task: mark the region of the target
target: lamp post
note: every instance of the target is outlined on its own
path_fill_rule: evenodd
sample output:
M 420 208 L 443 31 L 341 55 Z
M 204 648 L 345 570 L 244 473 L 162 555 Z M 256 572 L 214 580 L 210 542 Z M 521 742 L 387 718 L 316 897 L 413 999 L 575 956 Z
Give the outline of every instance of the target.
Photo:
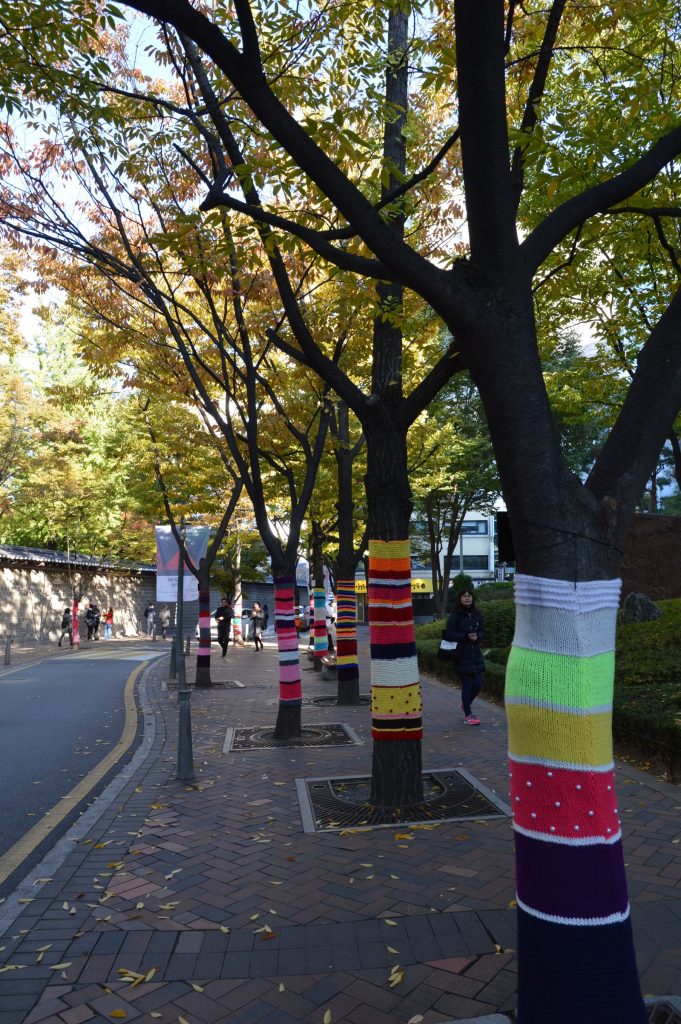
M 180 521 L 180 536 L 177 595 L 176 650 L 178 685 L 178 703 L 179 715 L 178 738 L 177 779 L 183 782 L 193 781 L 194 777 L 191 726 L 190 690 L 187 685 L 184 647 L 182 642 L 183 632 L 184 563 L 183 552 L 186 533 L 183 517 Z

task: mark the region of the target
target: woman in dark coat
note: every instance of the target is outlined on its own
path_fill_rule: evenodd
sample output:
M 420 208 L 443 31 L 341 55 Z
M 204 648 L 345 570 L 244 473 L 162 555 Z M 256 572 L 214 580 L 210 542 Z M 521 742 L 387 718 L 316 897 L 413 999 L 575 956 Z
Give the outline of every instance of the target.
M 482 688 L 484 668 L 484 661 L 479 642 L 484 638 L 484 623 L 482 615 L 475 606 L 475 597 L 471 591 L 465 590 L 459 593 L 446 625 L 445 639 L 458 642 L 453 662 L 454 669 L 461 682 L 462 692 L 461 708 L 464 714 L 464 725 L 480 725 L 480 720 L 472 713 L 472 703 Z

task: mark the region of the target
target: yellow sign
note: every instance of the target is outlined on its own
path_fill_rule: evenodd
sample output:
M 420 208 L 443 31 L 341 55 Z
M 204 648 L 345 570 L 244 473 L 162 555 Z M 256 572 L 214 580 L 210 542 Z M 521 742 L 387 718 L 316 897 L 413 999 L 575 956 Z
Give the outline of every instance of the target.
M 433 590 L 432 583 L 432 579 L 420 578 L 412 578 L 411 583 L 411 590 L 413 594 L 432 594 Z M 356 594 L 367 594 L 367 582 L 363 579 L 356 579 L 355 584 Z

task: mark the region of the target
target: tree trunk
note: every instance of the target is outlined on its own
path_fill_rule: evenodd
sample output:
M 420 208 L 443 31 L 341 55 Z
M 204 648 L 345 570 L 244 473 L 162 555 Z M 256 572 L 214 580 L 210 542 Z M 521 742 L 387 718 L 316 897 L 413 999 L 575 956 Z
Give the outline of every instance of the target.
M 479 318 L 475 328 L 477 366 L 472 369 L 486 408 L 510 520 L 519 573 L 515 576 L 516 629 L 506 677 L 510 783 L 516 851 L 518 908 L 518 1015 L 523 1024 L 611 1021 L 621 1024 L 644 1024 L 646 1017 L 636 970 L 614 778 L 612 736 L 615 630 L 620 588 L 621 534 L 626 528 L 628 510 L 606 500 L 601 504 L 565 470 L 557 448 L 540 376 L 521 364 L 537 346 L 522 346 L 523 333 L 534 330 L 528 294 L 524 314 L 521 303 L 506 302 L 497 320 Z M 499 401 L 501 390 L 518 389 L 521 404 Z M 497 371 L 488 373 L 489 343 L 496 338 Z M 510 330 L 516 338 L 515 346 L 504 344 Z
M 403 809 L 423 801 L 421 748 L 422 728 L 421 696 L 415 643 L 411 586 L 410 542 L 408 538 L 409 522 L 412 507 L 407 468 L 406 429 L 390 417 L 379 414 L 381 418 L 367 430 L 367 465 L 366 488 L 370 529 L 368 590 L 371 658 L 371 691 L 373 752 L 370 803 L 378 808 Z
M 198 588 L 199 610 L 199 641 L 196 660 L 196 674 L 195 685 L 199 688 L 212 688 L 211 669 L 211 630 L 210 597 L 209 589 L 210 585 L 210 567 L 205 564 L 205 559 L 201 559 L 199 570 L 199 584 Z
M 295 587 L 295 574 L 274 576 L 274 611 L 279 660 L 280 695 L 278 716 L 275 728 L 275 738 L 279 740 L 287 740 L 301 735 L 301 717 L 302 691 L 298 639 L 295 624 L 294 599 Z
M 312 578 L 314 579 L 313 598 L 313 616 L 311 620 L 311 634 L 313 638 L 314 650 L 314 671 L 321 673 L 322 669 L 322 658 L 328 654 L 328 643 L 326 625 L 326 594 L 324 586 L 323 559 L 323 532 L 319 523 L 313 519 L 311 533 L 311 551 L 310 558 Z
M 357 640 L 357 613 L 355 576 L 351 579 L 338 579 L 336 604 L 337 610 L 337 703 L 341 706 L 351 706 L 360 704 Z
M 359 451 L 359 444 L 352 447 L 350 435 L 349 412 L 347 404 L 341 401 L 336 405 L 336 428 L 334 453 L 337 467 L 338 495 L 337 507 L 338 515 L 338 575 L 336 599 L 337 675 L 337 703 L 341 706 L 359 705 L 359 673 L 357 643 L 357 610 L 355 576 L 357 553 L 354 546 L 354 530 L 353 463 Z
M 242 625 L 242 588 L 240 568 L 241 564 L 241 542 L 240 537 L 237 532 L 234 561 L 235 573 L 234 591 L 232 605 L 234 611 L 233 624 L 233 641 L 235 645 L 243 646 Z
M 672 429 L 669 434 L 669 439 L 672 449 L 674 468 L 674 472 L 677 484 L 677 485 L 681 490 L 681 445 L 678 436 L 674 430 Z

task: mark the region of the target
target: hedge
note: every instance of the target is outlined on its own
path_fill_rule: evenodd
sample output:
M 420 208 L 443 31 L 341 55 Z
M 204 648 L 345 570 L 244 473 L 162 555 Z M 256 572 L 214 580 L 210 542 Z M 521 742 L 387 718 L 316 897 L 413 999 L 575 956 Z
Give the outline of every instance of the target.
M 613 732 L 616 739 L 627 743 L 649 757 L 653 751 L 664 760 L 672 778 L 681 770 L 681 599 L 656 602 L 664 614 L 660 619 L 645 623 L 620 624 L 617 629 L 616 670 L 613 709 Z M 487 697 L 503 700 L 505 668 L 514 629 L 514 605 L 508 600 L 485 601 L 483 611 L 486 627 L 486 657 L 485 690 Z M 416 644 L 420 667 L 424 671 L 455 686 L 455 678 L 451 664 L 436 658 L 445 619 L 416 628 Z

